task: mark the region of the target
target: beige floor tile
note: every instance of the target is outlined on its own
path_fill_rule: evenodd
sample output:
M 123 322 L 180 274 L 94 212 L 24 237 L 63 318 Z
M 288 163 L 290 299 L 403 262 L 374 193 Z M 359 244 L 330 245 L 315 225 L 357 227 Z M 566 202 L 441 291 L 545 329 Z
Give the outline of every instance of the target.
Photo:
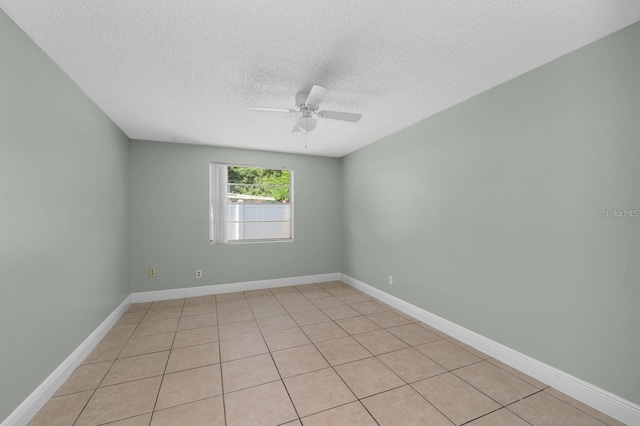
M 180 318 L 182 311 L 182 307 L 172 307 L 153 309 L 153 307 L 148 310 L 144 317 L 143 316 L 142 322 L 151 321 L 155 321 L 164 319 L 175 318 Z
M 263 333 L 291 328 L 299 327 L 288 314 L 285 315 L 283 315 L 266 318 L 260 318 L 256 320 L 260 329 Z
M 227 339 L 261 334 L 256 321 L 254 320 L 246 320 L 248 321 L 243 321 L 226 324 L 220 324 L 218 327 L 220 340 L 227 340 Z
M 224 390 L 225 393 L 231 392 L 278 380 L 280 376 L 270 354 L 264 354 L 222 363 L 222 375 Z
M 284 294 L 276 294 L 275 296 L 280 303 L 284 306 L 290 305 L 292 306 L 296 304 L 305 304 L 309 302 L 308 299 L 301 293 L 296 291 Z
M 548 387 L 547 385 L 508 365 L 500 361 L 493 358 L 488 358 L 487 361 L 500 368 L 510 373 L 532 385 L 539 389 L 543 389 Z
M 375 358 L 364 359 L 335 367 L 336 372 L 340 375 L 355 395 L 360 399 L 404 385 L 405 383 L 379 360 Z
M 329 363 L 334 366 L 370 357 L 373 355 L 368 351 L 351 336 L 341 338 L 317 343 L 316 346 Z
M 262 385 L 227 394 L 225 394 L 224 401 L 226 416 L 227 426 L 243 426 L 250 425 L 273 426 L 296 420 L 297 416 L 290 399 L 281 381 L 277 381 Z
M 129 382 L 97 389 L 91 398 L 75 424 L 77 426 L 82 426 L 95 425 L 128 418 L 152 412 L 158 393 L 162 377 L 151 378 Z
M 164 373 L 170 351 L 164 351 L 124 358 L 117 359 L 100 385 L 102 387 L 156 376 L 160 376 Z
M 401 340 L 385 330 L 377 330 L 352 336 L 370 352 L 375 355 L 378 355 L 406 348 L 409 346 Z
M 491 358 L 486 354 L 478 350 L 467 344 L 457 340 L 458 339 L 450 338 L 448 340 L 458 346 L 464 349 L 482 359 L 486 359 Z
M 187 330 L 177 332 L 173 344 L 173 348 L 179 348 L 207 343 L 217 342 L 219 338 L 217 325 Z
M 549 387 L 544 391 L 554 397 L 559 399 L 564 402 L 569 404 L 578 409 L 608 425 L 613 426 L 625 426 L 623 423 L 575 399 L 553 388 Z
M 530 424 L 514 414 L 507 409 L 504 408 L 488 414 L 465 425 L 466 426 L 531 426 Z
M 177 425 L 194 426 L 225 426 L 223 402 L 222 396 L 202 400 L 154 412 L 152 417 L 151 426 L 173 426 Z
M 325 289 L 326 291 L 335 296 L 341 296 L 351 294 L 355 294 L 355 291 L 351 288 L 347 286 L 339 286 L 341 287 L 327 288 Z
M 482 361 L 453 371 L 453 373 L 464 380 L 502 405 L 506 405 L 532 394 L 538 391 L 538 389 L 522 380 L 486 361 Z
M 376 324 L 365 316 L 358 316 L 356 317 L 337 320 L 335 322 L 347 332 L 352 335 L 358 334 L 381 329 L 381 327 Z
M 356 399 L 354 395 L 336 373 L 333 369 L 329 368 L 284 379 L 285 385 L 293 402 L 298 414 L 302 417 L 306 416 L 351 402 Z
M 325 322 L 301 327 L 304 332 L 307 336 L 312 342 L 319 342 L 332 339 L 348 336 L 346 332 L 334 322 Z
M 182 311 L 182 316 L 199 315 L 201 314 L 216 313 L 216 303 L 209 303 L 207 304 L 197 304 L 193 305 L 185 306 Z
M 388 391 L 365 399 L 361 401 L 377 422 L 382 426 L 394 426 L 398 425 L 409 426 L 422 426 L 426 425 L 433 426 L 449 426 L 454 425 L 439 412 L 410 386 L 405 386 L 400 388 Z
M 224 302 L 236 300 L 241 300 L 245 299 L 245 297 L 244 292 L 230 292 L 232 293 L 228 293 L 218 294 L 216 298 L 217 302 Z
M 367 317 L 383 328 L 396 327 L 402 325 L 408 324 L 411 322 L 394 312 L 388 311 L 377 313 L 367 315 Z
M 298 293 L 297 289 L 294 288 L 296 287 L 290 286 L 286 286 L 284 287 L 279 287 L 271 288 L 270 290 L 272 294 L 277 295 L 285 294 L 290 293 Z
M 178 330 L 184 330 L 197 328 L 213 326 L 218 324 L 217 314 L 213 313 L 207 313 L 209 314 L 194 315 L 181 317 L 179 323 Z
M 331 297 L 331 294 L 324 290 L 320 288 L 316 289 L 318 290 L 308 291 L 302 292 L 305 296 L 308 299 L 312 301 L 323 298 L 330 297 Z
M 174 349 L 170 352 L 169 359 L 166 368 L 166 373 L 170 373 L 210 365 L 216 364 L 220 363 L 219 346 L 217 342 L 210 343 L 182 348 Z
M 250 320 L 254 319 L 253 313 L 249 307 L 240 309 L 227 311 L 218 311 L 218 324 L 225 324 L 243 321 Z
M 275 352 L 271 352 L 281 376 L 284 378 L 306 373 L 330 367 L 320 352 L 316 349 L 314 345 L 306 345 Z
M 80 416 L 78 424 L 108 424 L 114 426 L 143 426 L 169 424 L 224 424 L 232 424 L 271 424 L 277 425 L 352 424 L 452 424 L 441 411 L 457 423 L 476 426 L 529 424 L 514 412 L 536 424 L 623 425 L 615 420 L 563 394 L 418 320 L 340 282 L 328 282 L 301 286 L 189 298 L 132 305 L 34 419 L 34 424 L 71 424 Z M 291 399 L 302 408 L 300 414 L 294 410 Z M 498 407 L 509 402 L 507 409 Z M 290 397 L 284 384 L 290 387 Z
M 149 414 L 145 414 L 138 416 L 132 417 L 125 419 L 105 424 L 105 426 L 149 426 L 151 419 L 152 413 L 147 413 Z
M 508 407 L 508 409 L 532 424 L 539 426 L 562 426 L 569 425 L 592 426 L 603 426 L 603 423 L 572 406 L 544 392 L 539 392 L 537 394 L 524 399 Z
M 274 307 L 283 307 L 278 297 L 272 295 L 270 296 L 266 296 L 249 299 L 248 300 L 249 305 L 252 309 L 256 307 L 267 307 L 265 308 Z
M 446 339 L 450 339 L 452 337 L 447 334 L 443 332 L 436 328 L 424 323 L 420 322 L 416 323 L 421 327 L 441 337 Z
M 327 316 L 333 320 L 337 320 L 347 318 L 356 317 L 361 315 L 359 312 L 347 305 L 343 305 L 339 306 L 332 307 L 321 309 Z
M 124 340 L 129 339 L 135 330 L 138 324 L 127 324 L 125 325 L 116 325 L 111 328 L 103 338 L 100 342 L 105 342 L 117 340 Z
M 459 425 L 482 416 L 500 408 L 500 405 L 456 376 L 450 373 L 440 375 L 423 380 L 412 384 L 412 387 L 424 397 L 448 418 L 456 424 Z
M 276 306 L 256 306 L 251 308 L 253 314 L 255 318 L 268 318 L 283 315 L 287 315 L 287 311 L 279 304 Z
M 131 338 L 125 346 L 120 354 L 119 358 L 169 350 L 172 345 L 175 333 L 162 333 L 164 334 L 159 334 L 135 338 Z
M 282 302 L 282 304 L 285 309 L 289 314 L 298 313 L 302 313 L 312 311 L 318 308 L 311 302 L 306 299 L 304 302 L 300 302 L 290 303 Z
M 301 293 L 306 294 L 304 293 L 322 290 L 322 288 L 316 284 L 314 283 L 309 283 L 311 284 L 306 284 L 294 285 L 293 287 Z
M 220 395 L 222 394 L 220 367 L 219 365 L 212 365 L 169 374 L 166 374 L 163 378 L 155 409 L 160 410 Z
M 171 318 L 167 319 L 141 322 L 132 335 L 133 338 L 150 335 L 171 332 L 175 332 L 177 329 L 179 318 Z
M 250 299 L 263 297 L 267 296 L 268 297 L 272 297 L 272 292 L 268 289 L 262 289 L 258 290 L 244 291 L 245 298 Z
M 238 299 L 227 301 L 218 301 L 217 305 L 217 309 L 221 312 L 227 312 L 237 310 L 248 309 L 249 305 L 246 299 L 242 298 L 243 299 Z
M 87 364 L 92 363 L 106 361 L 115 360 L 127 343 L 127 340 L 118 340 L 112 341 L 98 343 L 96 346 L 83 362 L 83 364 Z
M 162 309 L 175 308 L 179 307 L 180 308 L 184 306 L 185 301 L 184 297 L 180 299 L 172 299 L 160 301 L 153 302 L 149 310 Z
M 63 426 L 72 425 L 79 415 L 94 392 L 91 390 L 52 398 L 48 401 L 30 422 L 28 426 Z
M 131 312 L 145 312 L 151 307 L 152 303 L 153 302 L 147 302 L 143 303 L 132 303 L 129 307 L 126 312 L 128 313 Z
M 112 360 L 104 362 L 88 364 L 79 366 L 56 392 L 53 396 L 59 396 L 82 391 L 96 389 L 107 373 L 112 364 Z
M 409 345 L 414 346 L 443 339 L 441 337 L 421 327 L 417 324 L 409 324 L 401 326 L 389 328 L 386 330 L 399 338 Z
M 116 325 L 122 325 L 135 324 L 139 323 L 142 319 L 146 311 L 138 311 L 136 312 L 124 313 L 117 322 Z
M 276 299 L 285 307 L 290 306 L 294 306 L 297 304 L 305 304 L 309 303 L 309 299 L 308 299 L 301 293 L 296 291 L 291 293 L 281 294 L 275 294 Z
M 305 426 L 331 426 L 338 425 L 361 426 L 376 426 L 377 424 L 360 402 L 353 402 L 306 417 L 302 419 Z
M 184 304 L 185 307 L 194 305 L 203 304 L 208 304 L 215 303 L 216 301 L 216 295 L 205 295 L 201 296 L 198 296 L 194 297 L 186 298 Z
M 377 358 L 393 371 L 397 375 L 406 382 L 410 383 L 440 374 L 444 373 L 446 370 L 436 363 L 413 348 L 409 348 L 380 355 Z
M 420 321 L 415 318 L 412 316 L 398 309 L 391 308 L 390 310 L 393 312 L 406 319 L 411 323 L 420 324 Z
M 350 305 L 357 311 L 364 315 L 367 315 L 385 312 L 389 310 L 384 306 L 376 302 L 372 301 L 360 303 Z
M 239 338 L 231 339 L 220 342 L 221 361 L 224 362 L 236 359 L 248 357 L 265 353 L 269 351 L 262 337 L 260 336 L 248 336 Z
M 329 322 L 332 320 L 318 309 L 311 309 L 311 310 L 293 313 L 291 315 L 295 322 L 300 326 L 315 324 L 325 322 Z
M 264 333 L 264 338 L 271 352 L 308 344 L 311 342 L 300 328 L 292 328 Z
M 317 286 L 324 289 L 335 288 L 346 286 L 347 285 L 339 281 L 326 281 L 328 282 L 324 282 L 316 283 Z
M 352 294 L 341 295 L 343 296 L 338 296 L 339 299 L 345 303 L 351 305 L 368 302 L 370 301 L 370 299 L 360 294 L 356 293 L 350 293 Z
M 480 362 L 481 359 L 447 340 L 441 340 L 417 346 L 415 348 L 442 366 L 447 370 L 452 370 L 475 363 Z
M 263 295 L 254 297 L 247 297 L 247 300 L 251 308 L 258 306 L 281 306 L 279 300 L 268 290 L 268 294 Z
M 324 297 L 316 299 L 311 300 L 316 307 L 320 309 L 324 309 L 332 307 L 343 306 L 346 304 L 337 298 L 327 293 L 328 297 Z

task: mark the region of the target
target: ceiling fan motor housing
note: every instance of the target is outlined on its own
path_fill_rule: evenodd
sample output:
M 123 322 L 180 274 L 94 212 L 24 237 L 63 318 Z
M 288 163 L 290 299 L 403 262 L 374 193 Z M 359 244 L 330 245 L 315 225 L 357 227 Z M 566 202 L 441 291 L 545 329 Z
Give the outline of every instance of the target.
M 306 101 L 308 97 L 310 92 L 306 91 L 302 91 L 297 93 L 295 98 L 296 100 L 296 105 L 299 111 L 309 107 L 306 107 Z

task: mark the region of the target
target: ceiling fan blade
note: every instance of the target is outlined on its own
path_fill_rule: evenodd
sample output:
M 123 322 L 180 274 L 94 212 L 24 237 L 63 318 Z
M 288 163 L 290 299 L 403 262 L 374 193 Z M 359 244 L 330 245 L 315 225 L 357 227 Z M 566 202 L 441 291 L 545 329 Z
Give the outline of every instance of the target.
M 248 110 L 262 111 L 275 112 L 296 112 L 298 111 L 281 108 L 261 107 L 247 107 Z
M 311 109 L 316 109 L 329 92 L 327 88 L 320 86 L 314 85 L 311 90 L 305 102 L 306 106 Z
M 352 122 L 357 122 L 361 119 L 362 115 L 358 114 L 342 112 L 328 111 L 320 111 L 316 114 L 323 118 L 333 119 Z

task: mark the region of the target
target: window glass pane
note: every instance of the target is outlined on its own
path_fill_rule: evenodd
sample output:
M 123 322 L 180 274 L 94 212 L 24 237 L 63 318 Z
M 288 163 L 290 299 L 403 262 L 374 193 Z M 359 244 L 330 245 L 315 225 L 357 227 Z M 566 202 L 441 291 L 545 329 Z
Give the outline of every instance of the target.
M 237 202 L 244 201 L 270 203 L 290 203 L 290 171 L 287 170 L 247 167 L 228 166 L 228 178 L 229 186 L 228 190 L 230 202 Z
M 226 215 L 217 215 L 213 209 L 211 217 L 213 221 L 224 217 L 223 228 L 227 230 L 226 241 L 263 240 L 292 240 L 293 230 L 292 170 L 262 168 L 225 165 L 226 181 L 223 187 Z
M 285 204 L 235 203 L 229 203 L 228 208 L 228 221 L 291 221 L 291 204 Z
M 228 238 L 230 241 L 237 240 L 281 239 L 287 239 L 291 237 L 291 226 L 289 221 L 285 221 L 281 222 L 228 222 Z

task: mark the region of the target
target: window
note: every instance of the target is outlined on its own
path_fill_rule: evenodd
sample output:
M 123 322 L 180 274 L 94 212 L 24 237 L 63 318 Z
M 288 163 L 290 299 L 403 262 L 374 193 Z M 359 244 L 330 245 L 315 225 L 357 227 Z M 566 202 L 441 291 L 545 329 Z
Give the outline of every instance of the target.
M 293 241 L 293 170 L 285 168 L 274 168 L 210 163 L 210 243 L 217 243 L 279 241 Z

